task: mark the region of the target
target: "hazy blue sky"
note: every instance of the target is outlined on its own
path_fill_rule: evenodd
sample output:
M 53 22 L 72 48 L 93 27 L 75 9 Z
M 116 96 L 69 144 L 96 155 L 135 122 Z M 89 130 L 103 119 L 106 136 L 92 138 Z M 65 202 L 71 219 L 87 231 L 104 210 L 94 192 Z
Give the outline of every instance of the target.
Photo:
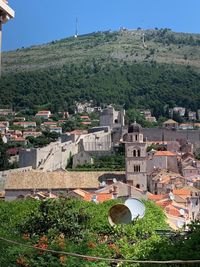
M 130 29 L 134 29 L 140 27 L 147 29 L 156 27 L 161 28 L 170 28 L 175 31 L 190 32 L 200 33 L 200 0 L 10 0 L 9 3 L 16 13 L 15 19 L 7 23 L 3 28 L 3 50 L 12 50 L 18 48 L 45 43 L 55 40 L 61 39 L 75 34 L 75 21 L 77 16 L 79 23 L 79 34 L 105 30 L 117 30 L 122 26 Z

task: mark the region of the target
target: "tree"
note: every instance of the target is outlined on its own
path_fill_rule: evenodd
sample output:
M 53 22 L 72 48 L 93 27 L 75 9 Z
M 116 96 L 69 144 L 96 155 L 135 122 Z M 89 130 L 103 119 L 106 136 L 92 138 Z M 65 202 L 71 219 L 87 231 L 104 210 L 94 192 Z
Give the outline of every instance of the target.
M 0 139 L 0 171 L 6 170 L 9 169 L 10 165 L 9 162 L 8 158 L 9 159 L 7 152 L 6 154 L 7 149 L 7 145 L 5 144 L 4 143 L 1 137 Z

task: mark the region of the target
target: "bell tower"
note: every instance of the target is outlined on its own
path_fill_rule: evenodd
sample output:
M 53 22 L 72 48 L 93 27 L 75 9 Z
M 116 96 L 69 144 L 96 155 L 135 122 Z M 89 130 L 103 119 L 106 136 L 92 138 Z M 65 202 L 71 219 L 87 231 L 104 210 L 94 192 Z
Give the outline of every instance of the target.
M 130 125 L 128 129 L 128 133 L 124 136 L 125 147 L 126 169 L 126 179 L 127 183 L 136 187 L 142 190 L 147 190 L 147 184 L 146 163 L 146 152 L 147 146 L 143 139 L 142 127 L 138 124 L 135 121 L 134 123 Z

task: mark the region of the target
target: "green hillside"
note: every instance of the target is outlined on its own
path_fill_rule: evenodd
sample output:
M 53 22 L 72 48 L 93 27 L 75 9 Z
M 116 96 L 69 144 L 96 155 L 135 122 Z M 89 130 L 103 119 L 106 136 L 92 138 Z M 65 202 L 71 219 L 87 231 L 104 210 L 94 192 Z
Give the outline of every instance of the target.
M 167 29 L 142 31 L 138 30 L 111 32 L 99 32 L 80 36 L 76 38 L 72 37 L 58 41 L 53 41 L 49 44 L 20 49 L 3 54 L 3 75 L 0 82 L 0 106 L 11 105 L 15 108 L 30 108 L 35 109 L 39 106 L 44 106 L 50 108 L 54 111 L 66 109 L 73 110 L 74 100 L 94 100 L 95 104 L 104 104 L 114 103 L 120 105 L 125 105 L 125 108 L 140 107 L 146 107 L 151 108 L 156 116 L 163 115 L 167 104 L 171 107 L 175 105 L 182 105 L 193 110 L 200 108 L 200 72 L 200 35 L 196 34 L 175 33 Z

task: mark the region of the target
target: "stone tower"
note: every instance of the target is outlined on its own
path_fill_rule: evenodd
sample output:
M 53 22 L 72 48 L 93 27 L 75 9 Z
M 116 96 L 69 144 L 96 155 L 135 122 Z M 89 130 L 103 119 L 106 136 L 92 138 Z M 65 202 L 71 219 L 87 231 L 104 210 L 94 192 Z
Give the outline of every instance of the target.
M 147 184 L 146 163 L 146 152 L 147 146 L 145 142 L 143 142 L 143 137 L 142 128 L 139 124 L 135 123 L 131 124 L 128 129 L 128 133 L 124 136 L 125 146 L 126 168 L 126 179 L 127 183 L 141 189 L 142 190 L 147 190 Z

